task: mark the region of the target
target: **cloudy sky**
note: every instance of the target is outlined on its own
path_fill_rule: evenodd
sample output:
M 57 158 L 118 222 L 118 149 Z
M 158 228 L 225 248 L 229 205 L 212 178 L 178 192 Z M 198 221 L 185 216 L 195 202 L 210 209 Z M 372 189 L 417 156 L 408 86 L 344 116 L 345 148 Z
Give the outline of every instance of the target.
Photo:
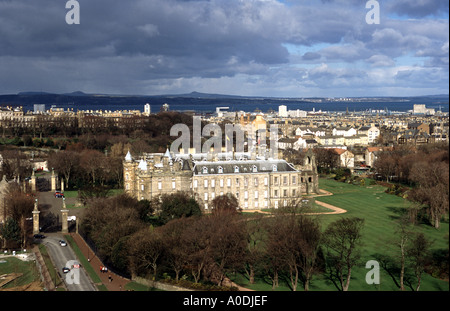
M 396 96 L 448 94 L 449 84 L 449 4 L 448 0 L 378 0 L 380 11 L 380 24 L 366 24 L 366 0 L 142 0 L 78 0 L 80 7 L 80 25 L 66 24 L 66 0 L 0 0 L 0 94 L 10 94 L 22 91 L 40 91 L 60 93 L 80 90 L 88 93 L 133 94 L 143 95 L 188 93 L 192 91 L 239 95 L 289 97 Z

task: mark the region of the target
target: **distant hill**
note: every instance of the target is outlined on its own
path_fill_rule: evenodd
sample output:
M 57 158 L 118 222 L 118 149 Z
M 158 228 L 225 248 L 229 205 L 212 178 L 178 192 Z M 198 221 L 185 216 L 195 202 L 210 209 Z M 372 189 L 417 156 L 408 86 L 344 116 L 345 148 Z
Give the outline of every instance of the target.
M 150 103 L 152 112 L 158 112 L 165 103 L 170 104 L 170 110 L 185 111 L 214 111 L 216 107 L 229 106 L 231 111 L 253 111 L 257 110 L 266 111 L 272 110 L 277 111 L 279 105 L 287 105 L 289 109 L 311 110 L 313 109 L 325 111 L 329 110 L 334 111 L 362 111 L 368 109 L 375 109 L 399 111 L 405 111 L 413 109 L 413 104 L 425 104 L 431 108 L 440 109 L 448 111 L 449 94 L 408 97 L 382 97 L 348 98 L 344 100 L 325 98 L 288 98 L 266 97 L 251 97 L 232 95 L 202 93 L 196 91 L 185 94 L 147 95 L 91 94 L 78 91 L 62 94 L 55 94 L 44 92 L 23 91 L 17 94 L 0 95 L 0 106 L 23 107 L 24 111 L 34 110 L 34 104 L 45 104 L 47 109 L 54 106 L 66 109 L 83 110 L 142 110 L 146 103 Z

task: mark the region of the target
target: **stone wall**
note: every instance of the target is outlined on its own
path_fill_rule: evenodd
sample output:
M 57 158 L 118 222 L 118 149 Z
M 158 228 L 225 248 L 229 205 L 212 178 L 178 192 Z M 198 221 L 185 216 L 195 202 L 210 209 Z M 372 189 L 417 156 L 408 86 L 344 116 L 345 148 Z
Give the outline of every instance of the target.
M 151 287 L 166 291 L 193 291 L 193 290 L 172 285 L 161 282 L 149 280 L 141 277 L 133 277 L 132 280 L 133 281 L 140 284 Z

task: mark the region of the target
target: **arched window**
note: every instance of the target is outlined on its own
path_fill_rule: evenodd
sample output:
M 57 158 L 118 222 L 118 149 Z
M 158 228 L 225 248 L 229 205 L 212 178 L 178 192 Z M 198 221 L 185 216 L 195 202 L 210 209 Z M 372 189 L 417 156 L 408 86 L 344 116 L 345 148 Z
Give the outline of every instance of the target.
M 218 173 L 221 174 L 223 173 L 223 167 L 219 166 L 218 169 Z
M 202 173 L 205 174 L 209 173 L 208 172 L 208 168 L 207 167 L 203 167 L 202 169 Z

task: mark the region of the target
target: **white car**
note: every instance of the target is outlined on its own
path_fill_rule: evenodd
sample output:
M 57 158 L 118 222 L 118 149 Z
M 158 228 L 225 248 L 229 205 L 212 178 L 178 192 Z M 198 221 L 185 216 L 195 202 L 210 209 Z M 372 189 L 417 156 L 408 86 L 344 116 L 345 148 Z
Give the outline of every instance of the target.
M 59 242 L 61 246 L 65 247 L 66 245 L 67 247 L 67 243 L 63 240 L 60 240 Z

